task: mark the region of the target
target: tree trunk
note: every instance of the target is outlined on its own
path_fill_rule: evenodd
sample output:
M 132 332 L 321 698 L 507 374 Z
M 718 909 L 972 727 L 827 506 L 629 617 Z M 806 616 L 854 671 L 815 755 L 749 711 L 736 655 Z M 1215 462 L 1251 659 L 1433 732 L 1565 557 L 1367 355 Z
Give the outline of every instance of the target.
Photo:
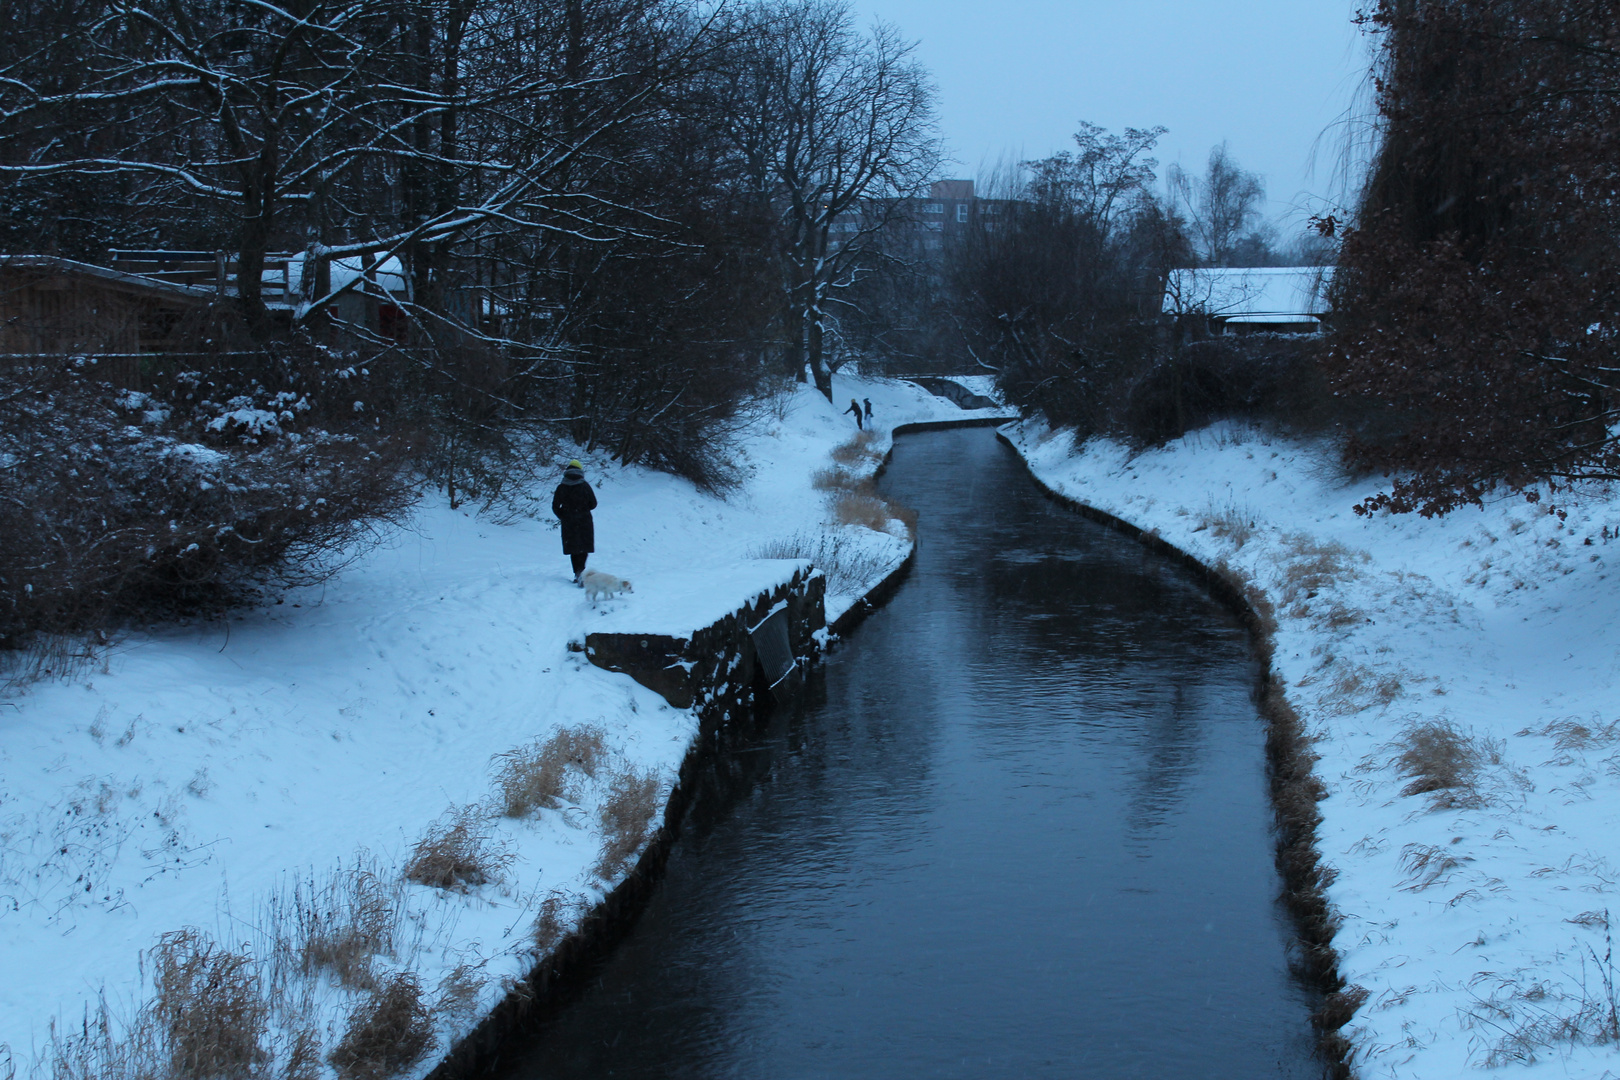
M 823 314 L 818 306 L 806 313 L 807 360 L 816 388 L 826 396 L 829 402 L 833 401 L 831 374 L 826 365 L 823 353 L 824 336 Z
M 782 359 L 784 370 L 800 383 L 806 382 L 805 354 L 806 307 L 803 301 L 804 287 L 801 283 L 789 290 L 783 312 L 785 344 Z
M 268 313 L 262 296 L 262 277 L 268 245 L 270 212 L 267 194 L 256 185 L 249 185 L 245 194 L 244 219 L 239 237 L 236 283 L 238 302 L 251 333 L 256 337 L 264 332 L 268 324 Z

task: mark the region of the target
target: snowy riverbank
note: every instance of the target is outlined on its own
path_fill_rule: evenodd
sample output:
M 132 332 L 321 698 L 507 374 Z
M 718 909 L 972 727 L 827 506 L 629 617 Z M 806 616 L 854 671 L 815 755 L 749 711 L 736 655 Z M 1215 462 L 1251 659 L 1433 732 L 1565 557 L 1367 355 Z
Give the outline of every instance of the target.
M 1326 893 L 1341 922 L 1335 941 L 1342 976 L 1367 998 L 1347 1027 L 1354 1069 L 1363 1079 L 1452 1080 L 1482 1066 L 1503 1065 L 1514 1076 L 1597 1078 L 1620 1075 L 1616 1006 L 1620 999 L 1609 943 L 1620 864 L 1614 846 L 1620 819 L 1620 579 L 1610 578 L 1620 532 L 1620 496 L 1595 490 L 1556 500 L 1567 521 L 1513 496 L 1432 521 L 1413 516 L 1357 517 L 1351 508 L 1374 487 L 1341 480 L 1327 452 L 1224 424 L 1139 455 L 1100 439 L 1076 449 L 1070 436 L 1033 421 L 1004 429 L 1037 476 L 1050 488 L 1151 531 L 1212 567 L 1255 583 L 1276 609 L 1275 670 L 1314 741 L 1317 773 L 1327 789 L 1319 835 L 1323 860 L 1336 874 Z
M 792 565 L 761 558 L 835 548 L 855 570 L 827 595 L 831 621 L 908 554 L 898 522 L 838 523 L 827 478 L 832 452 L 854 434 L 851 418 L 806 389 L 739 446 L 748 481 L 723 500 L 668 476 L 591 460 L 588 474 L 600 496 L 593 567 L 631 579 L 635 593 L 593 606 L 573 584 L 549 519 L 496 524 L 429 498 L 410 529 L 359 559 L 329 584 L 223 620 L 132 636 L 112 647 L 97 670 L 14 693 L 0 710 L 0 971 L 0 1077 L 52 1071 L 51 1055 L 72 1057 L 57 1075 L 106 1073 L 109 1056 L 145 1053 L 125 1039 L 167 957 L 171 996 L 194 992 L 204 974 L 239 987 L 244 1029 L 283 1064 L 297 1060 L 312 1078 L 366 1049 L 355 1023 L 413 983 L 431 1014 L 413 1037 L 427 1040 L 405 1073 L 420 1075 L 532 966 L 538 942 L 564 931 L 623 874 L 603 853 L 614 827 L 602 808 L 641 782 L 665 795 L 698 723 L 626 677 L 594 668 L 568 647 L 593 628 L 681 629 L 746 600 Z M 590 777 L 574 752 L 562 761 L 564 797 L 523 817 L 502 816 L 498 755 L 541 744 L 566 728 L 599 743 Z M 908 384 L 838 379 L 839 397 L 871 397 L 880 431 L 873 441 L 842 453 L 845 477 L 872 473 L 895 425 L 975 416 Z M 423 838 L 434 832 L 477 864 L 454 890 L 407 882 L 400 872 Z M 136 1040 L 168 1021 L 149 1008 Z M 199 930 L 154 953 L 161 934 Z

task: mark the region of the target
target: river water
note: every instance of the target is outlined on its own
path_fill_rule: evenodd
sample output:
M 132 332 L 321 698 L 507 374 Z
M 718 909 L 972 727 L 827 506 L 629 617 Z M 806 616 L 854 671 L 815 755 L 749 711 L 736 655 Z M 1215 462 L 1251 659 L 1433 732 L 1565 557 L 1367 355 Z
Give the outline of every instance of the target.
M 544 1029 L 511 1048 L 502 1074 L 510 1080 L 581 1078 L 1145 1078 L 1160 1080 L 1321 1076 L 1307 1019 L 1313 999 L 1287 972 L 1288 922 L 1277 902 L 1260 720 L 1250 697 L 1256 675 L 1242 628 L 1183 571 L 1132 542 L 1049 502 L 988 428 L 902 435 L 882 484 L 887 497 L 920 510 L 917 563 L 900 591 L 828 657 L 801 712 L 779 715 L 738 751 L 748 778 L 693 818 L 647 911 L 580 1000 Z

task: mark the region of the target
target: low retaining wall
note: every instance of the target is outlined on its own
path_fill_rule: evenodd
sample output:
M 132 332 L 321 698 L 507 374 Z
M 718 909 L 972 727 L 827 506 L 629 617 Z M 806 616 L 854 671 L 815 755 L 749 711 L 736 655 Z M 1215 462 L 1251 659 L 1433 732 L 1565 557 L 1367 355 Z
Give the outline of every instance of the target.
M 663 696 L 675 709 L 698 707 L 701 713 L 714 712 L 725 717 L 750 704 L 759 662 L 753 632 L 777 611 L 786 621 L 788 647 L 794 658 L 810 658 L 816 650 L 815 634 L 826 625 L 824 607 L 825 577 L 818 571 L 798 571 L 791 580 L 759 596 L 717 622 L 684 637 L 628 633 L 590 633 L 585 640 L 586 657 L 598 667 L 624 673 Z
M 1267 726 L 1268 777 L 1278 833 L 1276 863 L 1284 884 L 1284 900 L 1295 923 L 1302 949 L 1295 971 L 1325 996 L 1311 1020 L 1319 1033 L 1319 1049 L 1334 1080 L 1349 1080 L 1353 1075 L 1347 1060 L 1351 1045 L 1340 1031 L 1359 1003 L 1338 972 L 1338 956 L 1331 943 L 1337 927 L 1323 891 L 1329 879 L 1317 847 L 1316 829 L 1321 817 L 1316 805 L 1326 793 L 1311 769 L 1316 760 L 1298 715 L 1287 701 L 1283 685 L 1272 672 L 1275 620 L 1269 600 L 1250 584 L 1230 578 L 1158 536 L 1116 516 L 1055 491 L 1029 470 L 1031 478 L 1047 497 L 1078 514 L 1124 534 L 1196 575 L 1216 599 L 1234 613 L 1249 633 L 1259 665 L 1255 702 Z M 998 439 L 1017 451 L 1010 439 L 998 431 Z

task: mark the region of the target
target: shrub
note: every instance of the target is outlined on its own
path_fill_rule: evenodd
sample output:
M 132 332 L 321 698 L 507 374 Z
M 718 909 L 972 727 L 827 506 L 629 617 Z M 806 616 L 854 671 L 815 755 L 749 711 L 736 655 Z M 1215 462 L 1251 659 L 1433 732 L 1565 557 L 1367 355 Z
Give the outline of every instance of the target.
M 423 1002 L 420 984 L 413 974 L 401 971 L 367 997 L 350 1015 L 343 1037 L 328 1059 L 343 1080 L 381 1080 L 402 1071 L 421 1059 L 433 1042 L 434 1033 L 431 1014 Z
M 1244 418 L 1296 433 L 1321 431 L 1346 414 L 1347 402 L 1335 399 L 1319 366 L 1320 340 L 1312 336 L 1271 334 L 1230 334 L 1189 343 L 1166 355 L 1160 355 L 1121 375 L 1117 385 L 1103 396 L 1114 403 L 1114 413 L 1105 426 L 1138 445 L 1156 445 L 1224 418 Z
M 480 829 L 475 807 L 465 807 L 452 810 L 432 826 L 417 843 L 403 873 L 408 880 L 442 889 L 465 891 L 467 887 L 482 885 L 498 877 L 515 858 L 504 847 L 492 845 L 488 834 Z
M 413 499 L 399 443 L 310 428 L 288 432 L 298 401 L 250 399 L 215 418 L 186 415 L 149 395 L 129 393 L 93 379 L 93 365 L 14 367 L 0 375 L 0 460 L 6 463 L 9 498 L 0 501 L 0 651 L 50 643 L 50 635 L 96 633 L 120 622 L 212 610 L 253 595 L 257 588 L 318 582 L 335 571 L 380 522 L 398 519 Z
M 496 781 L 503 813 L 511 817 L 523 817 L 537 808 L 556 808 L 565 799 L 573 802 L 578 798 L 572 774 L 593 778 L 606 752 L 604 731 L 595 727 L 562 728 L 543 743 L 536 743 L 497 755 Z

